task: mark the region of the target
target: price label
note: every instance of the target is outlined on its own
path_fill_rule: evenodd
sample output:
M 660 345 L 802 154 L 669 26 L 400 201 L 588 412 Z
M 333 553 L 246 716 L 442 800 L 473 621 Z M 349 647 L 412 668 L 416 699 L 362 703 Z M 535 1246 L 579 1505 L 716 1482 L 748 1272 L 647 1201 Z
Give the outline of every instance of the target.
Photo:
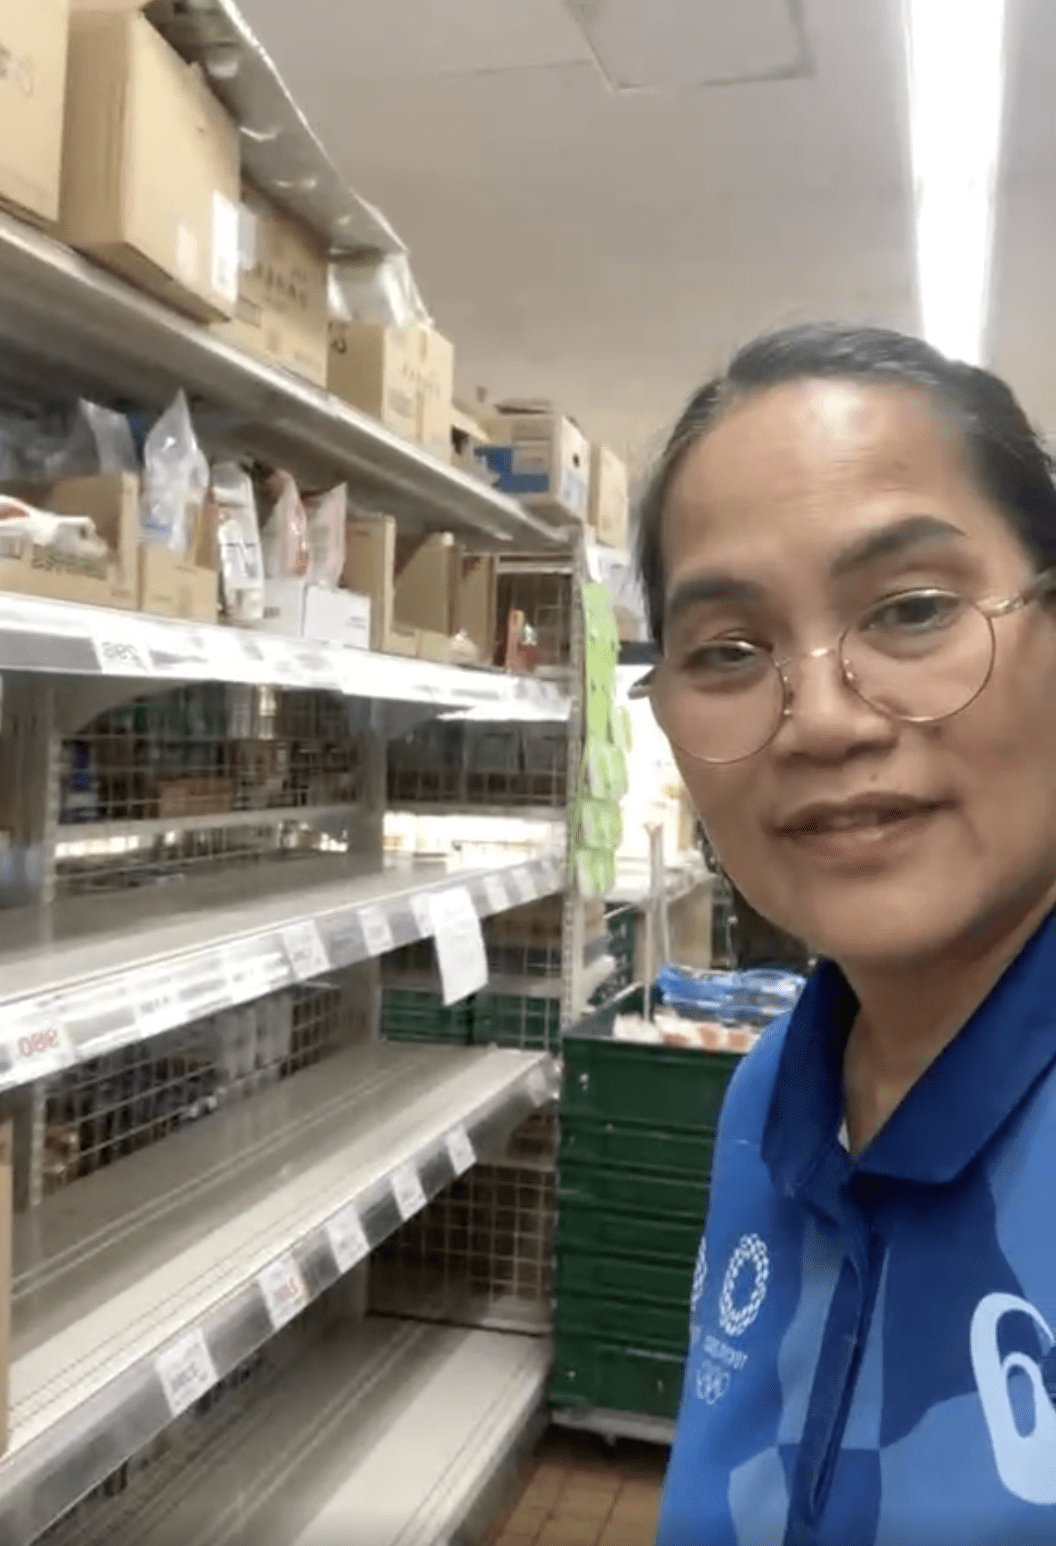
M 515 894 L 523 904 L 536 900 L 537 891 L 534 879 L 530 871 L 526 869 L 519 869 L 512 872 L 509 878 Z
M 484 987 L 488 980 L 488 965 L 481 924 L 468 890 L 464 887 L 457 887 L 436 896 L 433 909 L 436 954 L 440 972 L 444 1005 L 451 1005 Z
M 156 1357 L 155 1368 L 173 1418 L 178 1418 L 212 1389 L 218 1382 L 218 1374 L 203 1333 L 200 1329 L 195 1329 L 182 1337 Z
M 434 932 L 434 926 L 433 900 L 431 895 L 427 893 L 413 895 L 410 899 L 410 906 L 419 934 L 423 937 L 430 937 Z
M 549 1092 L 549 1086 L 546 1078 L 542 1071 L 536 1070 L 530 1074 L 527 1085 L 530 1098 L 536 1106 L 542 1105 L 548 1100 Z
M 122 634 L 111 624 L 97 631 L 92 640 L 100 671 L 105 674 L 126 677 L 150 676 L 154 674 L 154 667 L 147 647 L 129 634 Z
M 332 965 L 317 925 L 313 919 L 304 922 L 287 926 L 280 933 L 292 972 L 298 981 L 306 981 L 326 973 Z
M 267 995 L 274 989 L 269 976 L 266 959 L 263 955 L 235 957 L 228 955 L 223 956 L 223 968 L 230 1004 L 237 1005 Z
M 510 906 L 509 894 L 502 880 L 497 876 L 492 875 L 485 877 L 484 887 L 491 913 L 498 913 L 505 912 Z
M 162 971 L 153 975 L 143 972 L 127 978 L 126 984 L 137 1029 L 140 1035 L 146 1038 L 182 1024 L 186 1017 L 174 980 Z
M 335 1262 L 340 1273 L 345 1274 L 370 1254 L 370 1247 L 356 1205 L 349 1205 L 328 1221 L 325 1227 L 328 1240 Z
M 406 1222 L 427 1206 L 427 1199 L 418 1174 L 413 1166 L 405 1166 L 394 1172 L 391 1182 L 393 1193 L 401 1219 Z
M 376 907 L 368 907 L 360 910 L 357 916 L 370 957 L 381 956 L 394 950 L 394 939 L 390 925 L 383 911 Z
M 74 1058 L 74 1047 L 66 1026 L 54 1014 L 47 1004 L 37 1003 L 13 1012 L 0 1034 L 0 1045 L 6 1055 L 7 1070 L 27 1079 L 42 1077 L 68 1065 Z
M 447 1152 L 456 1176 L 460 1176 L 473 1167 L 476 1163 L 476 1154 L 472 1141 L 464 1127 L 459 1126 L 450 1133 L 446 1141 Z
M 305 1309 L 308 1302 L 308 1293 L 301 1274 L 293 1258 L 287 1255 L 274 1260 L 258 1275 L 258 1284 L 263 1297 L 273 1329 L 279 1331 Z

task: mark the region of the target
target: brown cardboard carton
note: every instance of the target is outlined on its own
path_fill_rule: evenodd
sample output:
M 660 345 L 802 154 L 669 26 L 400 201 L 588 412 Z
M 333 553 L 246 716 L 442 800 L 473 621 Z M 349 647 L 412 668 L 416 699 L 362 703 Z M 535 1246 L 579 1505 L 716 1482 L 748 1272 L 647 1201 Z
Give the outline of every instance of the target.
M 626 463 L 605 446 L 593 445 L 591 449 L 590 500 L 590 524 L 601 543 L 617 548 L 626 548 L 628 521 L 628 487 Z
M 497 624 L 497 559 L 493 556 L 464 555 L 461 561 L 457 624 L 459 631 L 467 635 L 477 648 L 482 664 L 491 664 L 495 653 Z
M 69 26 L 69 0 L 6 0 L 0 10 L 0 202 L 39 223 L 52 224 L 58 220 Z
M 0 590 L 92 605 L 135 610 L 138 603 L 137 555 L 139 526 L 139 480 L 130 474 L 56 480 L 51 483 L 12 483 L 0 485 L 0 490 L 40 509 L 60 514 L 88 516 L 109 549 L 108 557 L 97 564 L 35 546 L 27 537 L 5 537 L 0 521 Z
M 417 653 L 419 658 L 445 664 L 451 662 L 452 652 L 452 640 L 448 635 L 427 629 L 417 629 Z
M 248 186 L 243 191 L 240 215 L 240 267 L 238 300 L 234 320 L 215 325 L 218 336 L 257 357 L 291 371 L 323 388 L 327 385 L 328 353 L 327 255 L 312 233 Z
M 346 559 L 341 582 L 344 589 L 369 598 L 371 605 L 370 639 L 373 650 L 388 649 L 386 641 L 393 628 L 394 606 L 394 570 L 396 539 L 396 523 L 392 517 L 382 516 L 372 517 L 359 514 L 348 517 L 346 524 Z
M 239 149 L 238 134 L 198 71 L 184 62 L 133 5 L 100 10 L 77 4 L 71 17 L 59 234 L 71 244 L 173 306 L 204 322 L 232 316 L 238 299 Z
M 217 512 L 211 501 L 207 501 L 197 519 L 190 549 L 186 554 L 179 554 L 161 546 L 144 543 L 139 548 L 140 610 L 153 615 L 199 622 L 216 622 L 219 610 L 219 596 L 217 554 Z
M 396 328 L 363 322 L 330 322 L 328 388 L 339 397 L 379 421 L 392 432 L 423 447 L 440 460 L 450 461 L 454 362 L 453 346 L 435 330 L 417 327 Z
M 492 443 L 477 447 L 476 454 L 495 478 L 498 489 L 523 501 L 527 506 L 562 520 L 587 521 L 589 510 L 590 446 L 573 421 L 548 408 L 536 409 L 527 404 L 498 412 L 486 422 Z
M 397 623 L 434 632 L 449 637 L 457 631 L 459 589 L 461 582 L 461 551 L 451 533 L 438 533 L 424 538 L 410 538 L 397 542 L 395 572 L 394 616 Z
M 419 656 L 420 648 L 420 631 L 416 629 L 409 629 L 401 627 L 393 627 L 385 636 L 380 647 L 385 653 L 407 657 L 415 658 Z

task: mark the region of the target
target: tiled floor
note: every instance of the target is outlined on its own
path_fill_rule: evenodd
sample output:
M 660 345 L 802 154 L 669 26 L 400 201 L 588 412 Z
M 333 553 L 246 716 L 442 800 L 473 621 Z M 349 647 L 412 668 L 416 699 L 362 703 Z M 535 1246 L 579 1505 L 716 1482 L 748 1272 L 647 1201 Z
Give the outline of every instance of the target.
M 524 1489 L 493 1536 L 492 1546 L 653 1546 L 667 1451 L 658 1447 L 621 1442 L 612 1447 L 591 1435 L 566 1434 L 553 1429 L 547 1434 L 527 1473 Z

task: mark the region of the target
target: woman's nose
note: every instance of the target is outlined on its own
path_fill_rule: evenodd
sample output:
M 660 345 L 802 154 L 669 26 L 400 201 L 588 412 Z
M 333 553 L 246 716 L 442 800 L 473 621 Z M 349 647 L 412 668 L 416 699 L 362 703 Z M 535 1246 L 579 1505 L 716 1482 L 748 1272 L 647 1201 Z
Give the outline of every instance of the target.
M 783 668 L 786 691 L 786 711 L 774 747 L 787 753 L 826 759 L 841 759 L 858 749 L 875 748 L 890 744 L 897 736 L 897 726 L 891 718 L 869 704 L 856 692 L 844 669 L 839 650 L 836 646 L 824 646 L 808 651 Z

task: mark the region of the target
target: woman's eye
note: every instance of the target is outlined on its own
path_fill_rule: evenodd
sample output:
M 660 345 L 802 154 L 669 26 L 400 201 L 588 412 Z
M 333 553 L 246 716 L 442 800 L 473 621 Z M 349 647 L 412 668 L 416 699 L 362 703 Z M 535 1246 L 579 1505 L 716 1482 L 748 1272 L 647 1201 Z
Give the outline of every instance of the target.
M 889 598 L 870 609 L 862 619 L 861 628 L 864 632 L 896 634 L 920 634 L 942 629 L 955 622 L 964 610 L 965 604 L 962 598 L 952 593 L 923 591 L 907 593 Z
M 683 670 L 696 679 L 720 682 L 749 680 L 766 666 L 766 653 L 759 647 L 740 640 L 717 640 L 696 647 L 688 654 L 683 664 Z

